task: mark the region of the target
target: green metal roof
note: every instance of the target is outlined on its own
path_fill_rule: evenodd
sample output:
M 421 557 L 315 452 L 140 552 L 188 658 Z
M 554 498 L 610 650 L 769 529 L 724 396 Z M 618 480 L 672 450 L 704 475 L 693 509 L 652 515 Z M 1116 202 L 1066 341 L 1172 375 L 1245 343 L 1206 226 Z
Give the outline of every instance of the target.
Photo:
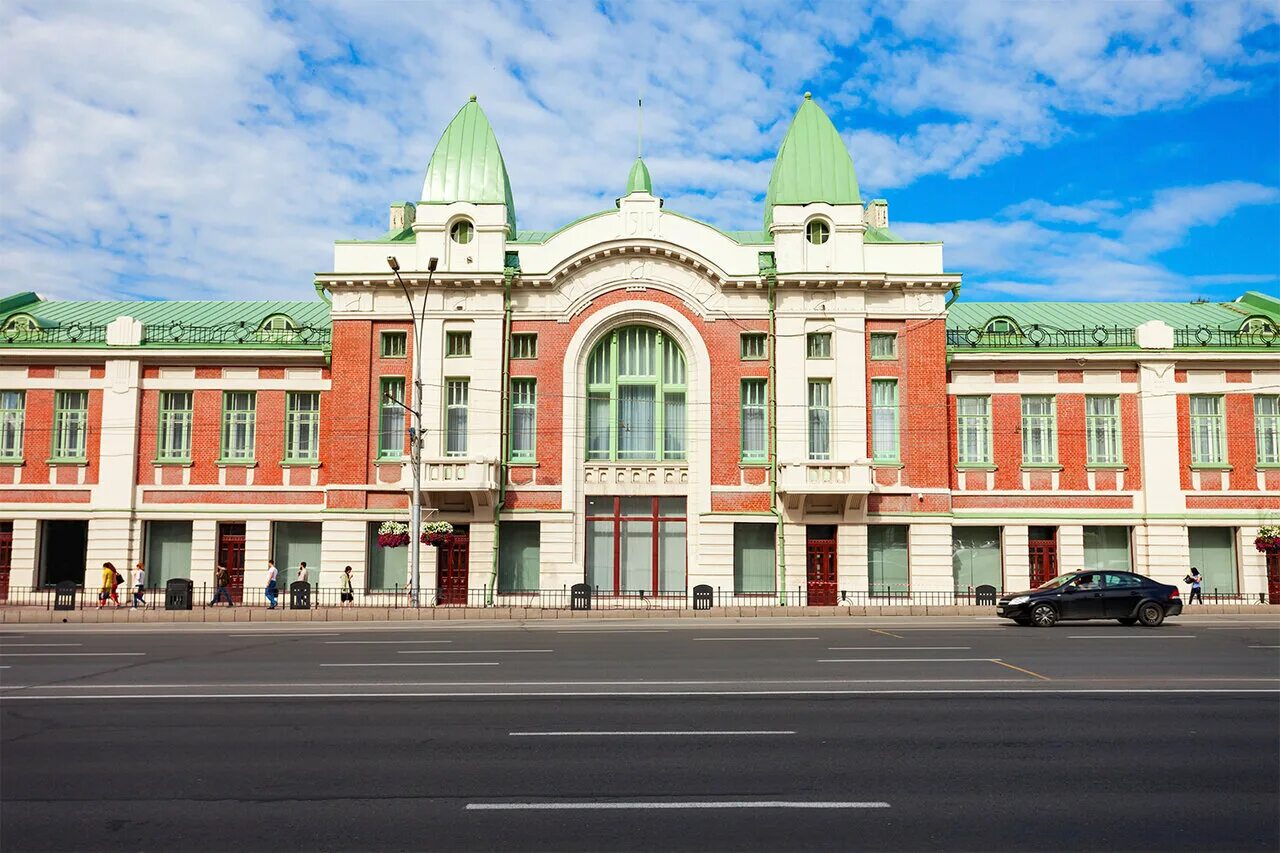
M 192 327 L 215 327 L 241 323 L 256 329 L 267 317 L 278 314 L 288 315 L 298 326 L 328 328 L 330 324 L 330 306 L 322 300 L 238 301 L 103 301 L 47 300 L 28 292 L 0 299 L 0 324 L 15 314 L 32 315 L 43 327 L 56 328 L 74 323 L 83 326 L 103 326 L 122 316 L 129 316 L 148 326 L 158 326 L 176 323 Z
M 772 225 L 774 205 L 800 205 L 817 202 L 836 204 L 862 204 L 853 164 L 846 146 L 829 118 L 813 100 L 810 93 L 806 93 L 803 102 L 795 115 L 779 150 L 770 179 L 765 201 L 765 227 Z
M 864 235 L 864 242 L 869 243 L 888 243 L 919 242 L 917 241 L 906 241 L 887 228 L 879 228 L 872 226 L 867 226 Z
M 625 195 L 638 192 L 653 194 L 651 177 L 648 169 L 642 159 L 638 157 L 632 167 L 629 173 Z
M 1235 330 L 1247 316 L 1263 314 L 1280 320 L 1280 302 L 1262 294 L 1249 293 L 1239 301 L 1226 303 L 1124 302 L 1103 303 L 1073 302 L 972 302 L 958 301 L 948 309 L 947 324 L 949 328 L 958 329 L 973 327 L 981 328 L 993 317 L 1010 317 L 1023 327 L 1036 324 L 1062 329 L 1107 327 L 1134 328 L 1151 320 L 1160 320 L 1175 328 L 1192 328 L 1205 327 Z
M 422 201 L 430 203 L 451 203 L 460 201 L 481 204 L 506 204 L 508 233 L 516 234 L 515 212 L 509 177 L 495 135 L 474 94 L 451 121 L 437 145 L 428 165 L 422 193 Z

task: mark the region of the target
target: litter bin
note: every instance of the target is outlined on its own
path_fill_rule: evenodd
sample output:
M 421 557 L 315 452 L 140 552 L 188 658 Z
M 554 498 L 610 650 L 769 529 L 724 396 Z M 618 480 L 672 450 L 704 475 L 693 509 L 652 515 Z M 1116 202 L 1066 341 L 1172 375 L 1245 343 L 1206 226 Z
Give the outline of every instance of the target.
M 192 610 L 193 601 L 193 582 L 189 579 L 171 579 L 166 583 L 165 592 L 165 610 L 172 611 Z
M 975 590 L 975 603 L 978 605 L 995 605 L 997 600 L 996 588 L 991 585 L 980 585 Z
M 77 585 L 74 581 L 64 581 L 58 583 L 55 588 L 55 596 L 53 609 L 56 611 L 74 611 L 76 607 Z
M 295 581 L 289 586 L 290 594 L 290 598 L 289 609 L 296 610 L 300 609 L 306 610 L 311 608 L 311 586 L 309 582 L 301 581 Z
M 693 592 L 693 608 L 695 611 L 702 610 L 710 610 L 712 606 L 713 596 L 713 590 L 711 586 L 705 584 L 701 584 L 694 587 Z
M 577 611 L 580 610 L 586 611 L 591 609 L 591 586 L 585 583 L 576 584 L 571 587 L 571 610 Z

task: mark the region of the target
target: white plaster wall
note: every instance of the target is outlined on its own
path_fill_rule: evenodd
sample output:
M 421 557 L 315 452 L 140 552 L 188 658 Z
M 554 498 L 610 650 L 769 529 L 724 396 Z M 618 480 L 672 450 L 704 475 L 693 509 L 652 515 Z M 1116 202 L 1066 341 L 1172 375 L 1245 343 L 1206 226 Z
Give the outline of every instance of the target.
M 1030 571 L 1028 546 L 1029 538 L 1028 525 L 1007 525 L 1003 527 L 1002 550 L 1005 591 L 1021 591 L 1030 587 Z
M 483 604 L 485 590 L 496 591 L 496 565 L 494 561 L 495 525 L 490 521 L 474 521 L 469 523 L 468 586 L 471 593 L 468 604 Z M 432 554 L 434 564 L 434 547 L 425 550 Z
M 1163 583 L 1182 585 L 1181 580 L 1189 570 L 1189 550 L 1187 526 L 1183 524 L 1157 522 L 1135 526 L 1133 537 L 1134 571 L 1148 576 Z
M 837 554 L 838 586 L 840 591 L 855 594 L 866 594 L 869 590 L 868 561 L 868 532 L 866 524 L 844 524 L 837 527 Z
M 1143 487 L 1135 502 L 1138 512 L 1157 514 L 1185 512 L 1185 499 L 1181 489 L 1179 455 L 1176 392 L 1173 361 L 1144 362 L 1139 365 L 1139 416 L 1142 432 L 1141 450 Z
M 85 589 L 99 589 L 101 585 L 101 570 L 103 562 L 111 562 L 121 574 L 127 576 L 127 570 L 131 568 L 131 526 L 128 514 L 101 514 L 89 518 L 86 554 Z
M 780 591 L 784 591 L 790 596 L 788 603 L 798 603 L 795 597 L 798 590 L 802 595 L 807 588 L 807 548 L 806 525 L 788 522 L 784 522 L 783 528 L 785 539 L 784 547 L 785 565 L 785 578 Z
M 191 579 L 197 584 L 212 584 L 216 559 L 217 529 L 217 520 L 205 518 L 199 518 L 192 521 Z M 245 602 L 251 601 L 251 589 L 256 588 L 260 591 L 265 585 L 265 561 L 258 566 L 248 561 L 248 553 L 246 549 L 246 560 L 244 580 Z
M 690 552 L 688 563 L 688 590 L 699 584 L 706 584 L 726 595 L 734 593 L 734 572 L 733 559 L 734 523 L 755 521 L 746 517 L 724 516 L 714 516 L 702 519 L 700 526 L 702 547 L 699 553 Z
M 951 592 L 955 588 L 952 563 L 952 527 L 950 523 L 931 523 L 912 523 L 909 528 L 909 566 L 910 588 L 913 593 L 926 592 Z
M 1260 594 L 1266 594 L 1268 590 L 1265 555 L 1257 551 L 1254 542 L 1259 530 L 1259 525 L 1248 525 L 1238 528 L 1236 540 L 1237 557 L 1240 569 L 1240 591 L 1255 602 Z
M 584 582 L 585 577 L 581 569 L 582 557 L 575 559 L 573 513 L 569 512 L 541 512 L 537 513 L 509 513 L 503 516 L 504 520 L 539 522 L 540 543 L 539 548 L 540 567 L 539 572 L 539 585 L 541 589 L 566 591 L 575 584 Z
M 1082 570 L 1084 565 L 1083 526 L 1077 525 L 1066 525 L 1058 527 L 1059 574 Z
M 352 568 L 352 585 L 354 590 L 364 589 L 367 566 L 366 520 L 361 518 L 349 519 L 330 519 L 322 521 L 321 550 L 322 583 L 328 588 L 341 588 L 343 568 L 349 564 Z

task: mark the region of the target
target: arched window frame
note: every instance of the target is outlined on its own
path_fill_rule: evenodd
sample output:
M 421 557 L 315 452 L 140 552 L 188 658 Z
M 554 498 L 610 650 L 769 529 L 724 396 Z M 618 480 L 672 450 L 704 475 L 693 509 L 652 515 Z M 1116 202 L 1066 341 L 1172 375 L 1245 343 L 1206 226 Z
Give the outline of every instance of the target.
M 1238 334 L 1242 336 L 1259 336 L 1274 337 L 1277 333 L 1277 324 L 1269 317 L 1262 315 L 1256 315 L 1246 318 L 1240 325 Z
M 14 314 L 5 321 L 2 331 L 6 333 L 28 333 L 33 332 L 39 328 L 39 322 L 32 316 L 28 314 Z
M 1011 317 L 1001 315 L 989 319 L 984 325 L 983 330 L 984 334 L 1021 336 L 1023 334 L 1022 330 L 1016 320 Z M 993 328 L 1000 323 L 1007 323 L 1009 328 L 1003 329 Z
M 265 318 L 259 326 L 258 331 L 260 337 L 268 340 L 277 339 L 281 340 L 290 339 L 296 334 L 297 324 L 288 314 L 276 313 Z
M 805 225 L 805 239 L 811 245 L 824 245 L 831 240 L 832 228 L 830 221 L 822 217 L 818 216 L 808 220 Z M 820 225 L 824 228 L 823 239 L 819 241 L 812 240 L 813 234 L 813 226 Z
M 449 240 L 453 245 L 462 246 L 468 245 L 474 241 L 476 235 L 474 222 L 466 217 L 458 217 L 450 222 L 448 226 L 448 234 Z M 466 230 L 466 241 L 456 239 L 456 233 L 460 226 L 465 226 Z
M 613 329 L 592 347 L 586 363 L 587 420 L 585 457 L 590 462 L 681 461 L 687 458 L 687 430 L 688 412 L 687 361 L 677 341 L 656 326 L 630 325 Z M 619 440 L 619 411 L 620 389 L 627 386 L 654 388 L 652 450 L 634 451 L 623 449 Z M 643 353 L 629 354 L 626 350 L 630 336 L 645 336 L 652 333 L 652 373 L 621 372 L 619 360 L 625 356 L 634 365 L 637 358 L 643 360 Z M 608 449 L 592 449 L 593 437 L 603 437 L 603 431 L 593 419 L 600 417 L 601 405 L 607 398 L 608 418 Z M 668 403 L 678 407 L 684 418 L 679 424 L 669 423 Z

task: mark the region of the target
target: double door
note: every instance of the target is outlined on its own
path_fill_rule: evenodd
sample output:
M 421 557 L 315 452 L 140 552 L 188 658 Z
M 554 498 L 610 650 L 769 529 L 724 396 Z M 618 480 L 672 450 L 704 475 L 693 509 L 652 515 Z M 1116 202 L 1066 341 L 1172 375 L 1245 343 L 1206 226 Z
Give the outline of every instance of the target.
M 230 579 L 228 590 L 233 602 L 240 605 L 243 601 L 246 533 L 244 523 L 224 523 L 219 525 L 218 534 L 217 564 L 227 569 Z
M 821 528 L 816 531 L 811 530 L 806 543 L 807 604 L 811 606 L 832 606 L 837 604 L 838 596 L 837 550 L 834 528 Z
M 467 605 L 469 550 L 469 536 L 464 527 L 445 537 L 445 542 L 437 546 L 436 567 L 438 594 L 437 603 L 443 605 Z
M 1058 575 L 1057 545 L 1054 539 L 1041 539 L 1028 541 L 1028 550 L 1030 573 L 1030 587 L 1034 590 Z

